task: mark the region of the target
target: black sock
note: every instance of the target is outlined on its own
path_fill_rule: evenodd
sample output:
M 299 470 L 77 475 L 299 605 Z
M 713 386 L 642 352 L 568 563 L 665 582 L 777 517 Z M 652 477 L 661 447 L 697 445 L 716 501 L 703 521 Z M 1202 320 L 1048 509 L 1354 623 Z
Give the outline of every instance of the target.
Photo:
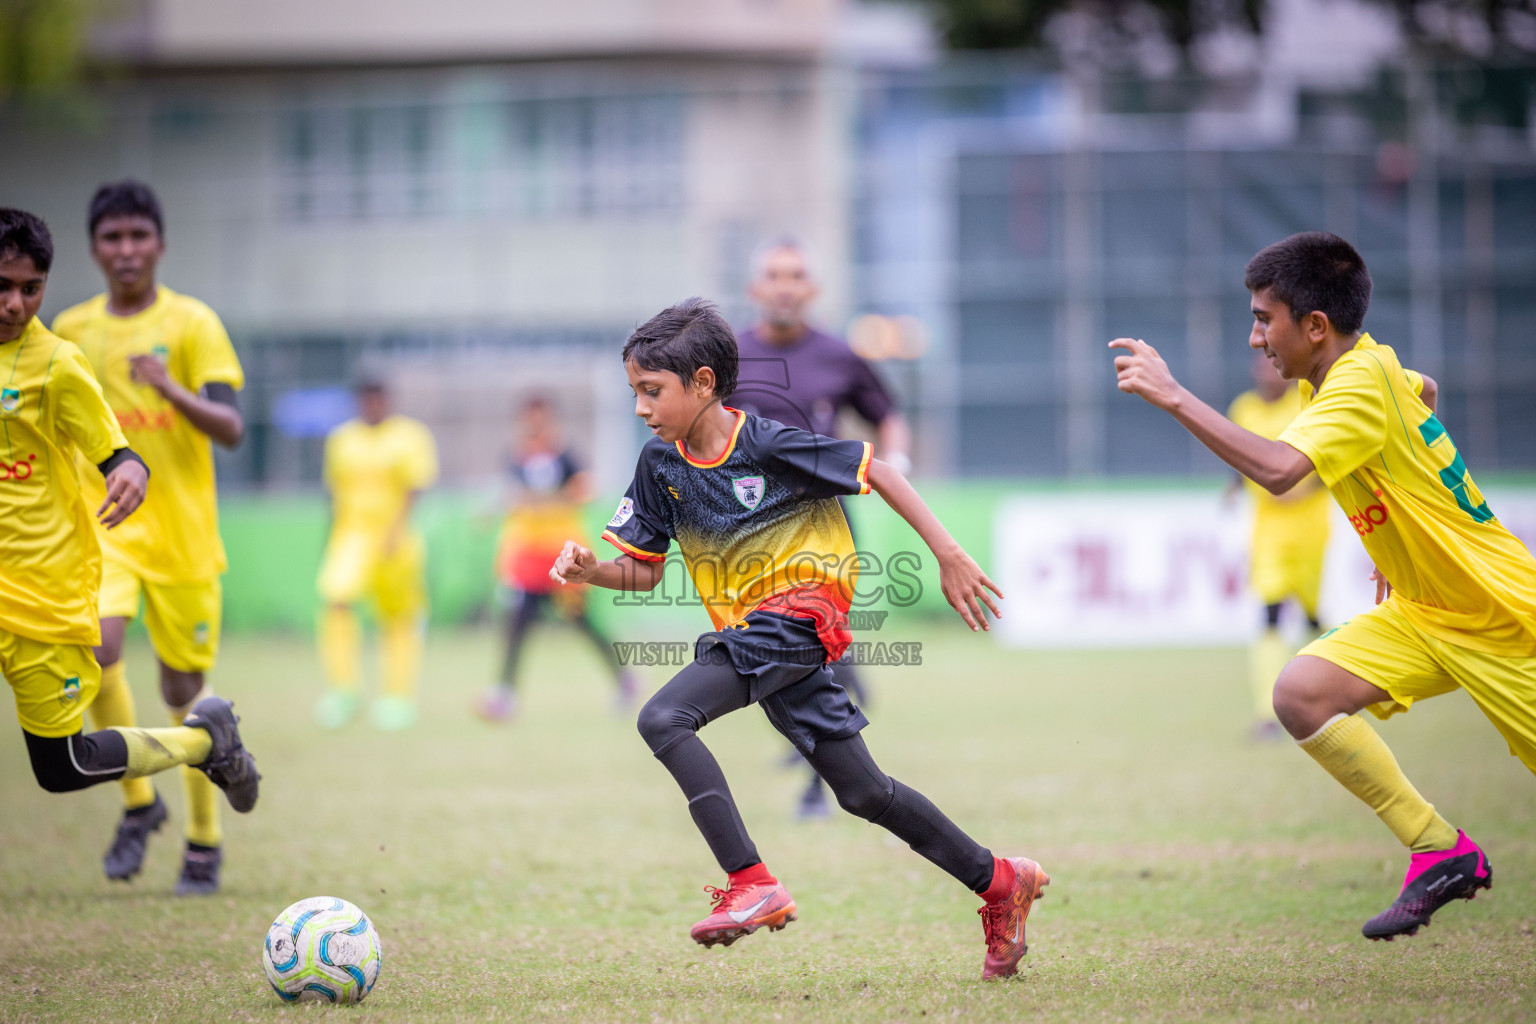
M 728 873 L 741 870 L 761 861 L 755 847 L 749 837 L 718 763 L 697 735 L 690 734 L 657 756 L 673 776 L 688 800 L 690 813 L 722 869 Z
M 915 851 L 956 878 L 974 892 L 986 891 L 991 881 L 994 867 L 993 855 L 966 834 L 922 794 L 893 779 L 892 802 L 883 814 L 871 820 L 901 838 Z

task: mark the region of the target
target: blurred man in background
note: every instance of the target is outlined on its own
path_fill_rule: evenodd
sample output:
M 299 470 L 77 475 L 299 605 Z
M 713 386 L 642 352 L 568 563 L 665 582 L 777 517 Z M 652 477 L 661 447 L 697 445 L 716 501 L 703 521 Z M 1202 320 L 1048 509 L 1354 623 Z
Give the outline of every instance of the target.
M 515 716 L 517 710 L 516 675 L 526 636 L 548 606 L 567 619 L 592 641 L 614 680 L 616 708 L 625 712 L 633 705 L 637 687 L 633 675 L 621 667 L 611 642 L 586 616 L 586 586 L 557 586 L 547 572 L 561 552 L 566 538 L 588 545 L 580 518 L 581 508 L 591 497 L 591 481 L 564 443 L 554 408 L 548 399 L 536 396 L 525 403 L 518 416 L 518 439 L 508 455 L 507 466 L 513 491 L 511 505 L 503 526 L 497 552 L 497 579 L 507 603 L 505 649 L 498 685 L 482 696 L 476 710 L 485 719 L 499 722 Z
M 1294 599 L 1303 611 L 1312 640 L 1320 631 L 1318 604 L 1324 557 L 1328 541 L 1331 499 L 1315 472 L 1284 494 L 1274 495 L 1241 475 L 1232 483 L 1232 493 L 1244 486 L 1253 505 L 1250 547 L 1250 587 L 1264 604 L 1264 624 L 1250 651 L 1250 683 L 1256 718 L 1252 734 L 1258 740 L 1278 740 L 1284 735 L 1273 709 L 1272 685 L 1296 650 L 1283 639 L 1279 628 L 1283 602 Z M 1302 410 L 1298 384 L 1284 380 L 1260 350 L 1250 358 L 1255 388 L 1238 396 L 1228 409 L 1228 418 L 1241 427 L 1272 441 L 1278 438 Z
M 90 202 L 88 220 L 91 254 L 106 280 L 107 291 L 58 315 L 53 331 L 75 342 L 85 354 L 131 447 L 144 457 L 156 484 L 136 515 L 112 531 L 96 525 L 104 560 L 99 605 L 103 639 L 95 654 L 102 668 L 101 690 L 90 711 L 97 728 L 135 725 L 135 711 L 122 657 L 126 626 L 144 604 L 145 626 L 159 662 L 160 691 L 173 725 L 181 725 L 194 704 L 212 693 L 205 676 L 215 665 L 219 645 L 222 605 L 221 576 L 228 566 L 219 531 L 212 441 L 232 450 L 242 441 L 244 425 L 235 394 L 245 383 L 242 368 L 220 318 L 205 304 L 157 283 L 157 266 L 165 251 L 162 210 L 153 191 L 137 181 L 101 185 Z M 217 789 L 204 773 L 182 766 L 187 806 L 183 868 L 175 889 L 178 895 L 212 894 L 218 890 L 222 838 Z M 103 864 L 108 878 L 126 880 L 140 871 L 149 835 L 167 819 L 167 808 L 147 778 L 123 781 L 126 810 Z M 80 473 L 86 502 L 99 504 L 104 498 L 103 482 L 96 473 Z
M 853 352 L 844 340 L 816 329 L 809 324 L 806 311 L 819 294 L 805 250 L 792 240 L 776 242 L 762 254 L 748 293 L 760 309 L 759 324 L 737 334 L 741 380 L 732 400 L 736 408 L 823 436 L 837 437 L 836 424 L 839 412 L 848 407 L 877 429 L 879 457 L 903 475 L 910 474 L 910 431 L 890 394 L 868 363 Z M 820 818 L 831 814 L 822 779 L 813 771 L 798 808 L 801 818 Z M 861 706 L 868 698 L 860 677 L 850 662 L 833 665 L 834 678 Z
M 411 523 L 411 515 L 420 493 L 437 479 L 437 453 L 429 428 L 414 419 L 392 414 L 390 394 L 382 378 L 365 374 L 356 385 L 358 416 L 335 428 L 326 439 L 323 475 L 332 500 L 332 527 L 316 587 L 325 604 L 319 626 L 319 647 L 330 688 L 316 706 L 316 720 L 326 729 L 339 729 L 354 717 L 360 705 L 361 625 L 355 607 L 364 600 L 372 601 L 381 634 L 384 689 L 372 706 L 373 725 L 386 731 L 408 728 L 416 719 L 416 690 L 424 637 L 426 608 L 425 543 Z

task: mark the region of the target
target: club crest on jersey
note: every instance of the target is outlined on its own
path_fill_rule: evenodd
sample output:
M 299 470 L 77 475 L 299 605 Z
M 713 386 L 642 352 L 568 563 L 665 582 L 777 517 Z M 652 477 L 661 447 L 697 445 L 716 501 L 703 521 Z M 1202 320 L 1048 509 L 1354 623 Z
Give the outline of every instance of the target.
M 762 500 L 764 488 L 764 479 L 761 475 L 732 479 L 733 491 L 738 501 L 749 510 L 754 510 Z
M 21 394 L 18 389 L 10 388 L 0 389 L 0 410 L 9 413 L 14 412 L 19 408 L 21 401 Z
M 59 699 L 61 705 L 68 706 L 79 699 L 80 691 L 80 682 L 77 676 L 64 678 L 63 687 Z
M 609 528 L 621 527 L 631 519 L 634 513 L 634 504 L 632 498 L 624 497 L 620 502 L 615 513 L 608 523 Z

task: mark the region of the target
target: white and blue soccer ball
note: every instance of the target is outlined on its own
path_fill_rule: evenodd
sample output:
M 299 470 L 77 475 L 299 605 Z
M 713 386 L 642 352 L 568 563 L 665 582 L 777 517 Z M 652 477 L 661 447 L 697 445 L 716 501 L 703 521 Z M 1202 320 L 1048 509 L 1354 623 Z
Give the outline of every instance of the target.
M 357 1003 L 373 989 L 382 965 L 382 952 L 379 937 L 370 919 L 357 906 L 338 898 L 325 896 L 303 899 L 284 910 L 270 926 L 263 945 L 263 967 L 273 990 L 286 1002 Z

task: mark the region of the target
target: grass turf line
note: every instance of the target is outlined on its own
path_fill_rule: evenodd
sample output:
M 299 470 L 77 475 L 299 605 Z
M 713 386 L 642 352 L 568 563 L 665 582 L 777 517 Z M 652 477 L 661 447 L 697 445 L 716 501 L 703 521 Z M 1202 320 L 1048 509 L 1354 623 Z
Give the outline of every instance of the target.
M 981 985 L 981 932 L 972 895 L 882 831 L 846 815 L 806 826 L 792 819 L 802 774 L 776 767 L 785 746 L 752 708 L 706 728 L 765 860 L 797 896 L 800 921 L 710 952 L 689 942 L 686 928 L 709 908 L 701 887 L 722 881 L 673 784 L 626 721 L 611 715 L 605 681 L 584 641 L 558 630 L 536 637 L 527 655 L 522 719 L 500 728 L 470 718 L 470 701 L 495 667 L 490 633 L 438 633 L 429 640 L 422 723 L 408 734 L 377 734 L 363 720 L 335 735 L 310 724 L 320 673 L 308 643 L 231 637 L 213 682 L 235 701 L 265 777 L 260 806 L 247 818 L 227 812 L 224 893 L 207 901 L 172 899 L 184 820 L 179 779 L 159 777 L 173 820 L 153 839 L 144 872 L 130 884 L 106 882 L 99 866 L 119 809 L 116 786 L 55 798 L 34 786 L 17 731 L 0 748 L 0 1021 L 289 1020 L 260 973 L 264 927 L 289 902 L 318 893 L 350 898 L 372 916 L 384 941 L 384 969 L 374 994 L 353 1012 L 370 1020 L 667 1021 L 1127 1020 L 1516 1021 L 1536 1016 L 1533 780 L 1464 696 L 1441 697 L 1381 727 L 1407 770 L 1444 814 L 1487 846 L 1496 872 L 1493 892 L 1447 908 L 1415 939 L 1367 944 L 1357 928 L 1394 897 L 1407 857 L 1375 819 L 1291 745 L 1249 746 L 1241 651 L 1020 653 L 946 625 L 924 625 L 899 637 L 925 641 L 922 667 L 871 668 L 870 746 L 886 771 L 923 791 L 996 853 L 1036 856 L 1054 879 L 1030 920 L 1031 951 L 1015 982 Z M 160 721 L 151 659 L 141 643 L 128 656 L 141 723 Z

